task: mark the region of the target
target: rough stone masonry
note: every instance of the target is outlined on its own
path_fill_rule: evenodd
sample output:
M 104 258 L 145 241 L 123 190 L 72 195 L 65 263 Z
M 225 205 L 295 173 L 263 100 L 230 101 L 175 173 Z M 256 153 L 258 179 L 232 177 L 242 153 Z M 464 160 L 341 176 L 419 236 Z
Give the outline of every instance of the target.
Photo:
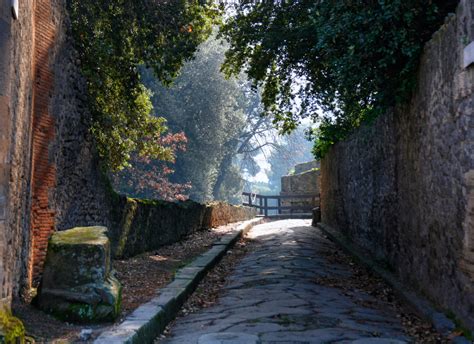
M 463 61 L 464 48 L 474 40 L 474 1 L 464 0 L 459 3 L 456 14 L 448 17 L 445 23 L 425 46 L 419 71 L 417 89 L 410 103 L 380 117 L 373 125 L 361 128 L 348 139 L 335 145 L 321 163 L 321 198 L 322 222 L 341 231 L 374 257 L 393 267 L 403 281 L 415 287 L 436 302 L 441 309 L 453 313 L 474 330 L 474 65 L 464 66 Z
M 65 0 L 25 0 L 19 2 L 17 20 L 12 17 L 11 1 L 0 1 L 0 258 L 0 269 L 1 297 L 9 304 L 12 294 L 18 294 L 21 288 L 26 290 L 37 285 L 40 279 L 47 248 L 48 238 L 56 230 L 66 229 L 78 225 L 108 225 L 108 210 L 105 204 L 103 188 L 88 128 L 90 117 L 86 106 L 85 83 L 81 76 L 79 63 L 70 38 L 67 34 L 68 19 Z
M 150 243 L 143 246 L 133 244 L 129 236 L 142 233 L 143 229 L 135 226 L 142 218 L 161 224 L 152 229 L 145 227 L 154 247 L 178 240 L 184 235 L 201 228 L 206 205 L 195 205 L 190 208 L 202 208 L 202 212 L 190 226 L 184 226 L 185 220 L 191 213 L 188 204 L 173 205 L 162 202 L 157 205 L 142 202 L 134 208 L 132 200 L 113 194 L 99 168 L 99 162 L 89 130 L 91 118 L 86 91 L 86 83 L 80 72 L 81 63 L 68 30 L 70 24 L 66 7 L 66 0 L 20 0 L 17 19 L 13 18 L 10 0 L 1 0 L 0 5 L 0 305 L 9 305 L 12 297 L 39 285 L 42 275 L 49 239 L 54 232 L 80 226 L 104 226 L 111 229 L 110 238 L 115 249 L 122 240 L 130 254 L 139 252 Z M 184 209 L 180 214 L 181 218 L 165 215 L 169 208 Z M 177 234 L 175 229 L 177 223 L 183 224 Z

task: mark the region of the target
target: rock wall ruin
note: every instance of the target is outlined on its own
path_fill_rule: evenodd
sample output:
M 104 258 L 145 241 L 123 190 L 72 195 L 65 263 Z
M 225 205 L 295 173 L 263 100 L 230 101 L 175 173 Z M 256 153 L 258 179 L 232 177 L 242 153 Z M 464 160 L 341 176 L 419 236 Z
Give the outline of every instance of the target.
M 374 257 L 390 265 L 404 282 L 413 286 L 428 296 L 444 310 L 454 312 L 459 318 L 466 319 L 468 327 L 474 328 L 474 66 L 463 67 L 463 54 L 465 46 L 474 39 L 474 1 L 462 0 L 455 15 L 448 17 L 447 21 L 425 46 L 419 72 L 417 89 L 410 103 L 377 119 L 373 125 L 360 128 L 348 139 L 335 145 L 321 162 L 321 198 L 322 222 L 342 232 Z

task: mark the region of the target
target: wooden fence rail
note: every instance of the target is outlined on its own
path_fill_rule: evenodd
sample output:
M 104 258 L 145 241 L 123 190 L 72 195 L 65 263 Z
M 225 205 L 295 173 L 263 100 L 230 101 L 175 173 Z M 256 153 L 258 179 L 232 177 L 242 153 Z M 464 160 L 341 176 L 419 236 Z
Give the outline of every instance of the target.
M 276 210 L 278 214 L 282 214 L 283 209 L 290 212 L 288 213 L 300 213 L 304 212 L 309 213 L 311 212 L 313 208 L 319 205 L 319 195 L 314 194 L 288 195 L 263 195 L 245 192 L 242 193 L 243 199 L 243 205 L 258 208 L 261 215 L 269 216 L 269 210 Z M 282 206 L 282 200 L 290 200 L 295 200 L 308 200 L 307 205 L 298 205 Z M 277 201 L 277 206 L 273 206 L 269 205 L 269 200 L 273 200 L 273 199 Z

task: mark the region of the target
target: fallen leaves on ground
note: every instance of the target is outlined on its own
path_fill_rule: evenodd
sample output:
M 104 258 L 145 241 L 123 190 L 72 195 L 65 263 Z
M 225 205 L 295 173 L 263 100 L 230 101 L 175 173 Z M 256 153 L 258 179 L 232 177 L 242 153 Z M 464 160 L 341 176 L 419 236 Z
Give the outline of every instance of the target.
M 200 283 L 194 293 L 187 300 L 179 312 L 175 320 L 168 325 L 161 336 L 155 341 L 155 344 L 160 342 L 160 340 L 170 336 L 172 334 L 171 330 L 174 324 L 178 319 L 190 314 L 211 306 L 217 302 L 222 291 L 228 279 L 235 267 L 241 260 L 252 248 L 252 241 L 247 238 L 241 238 L 236 244 L 223 258 L 204 278 Z
M 194 258 L 209 249 L 213 242 L 236 228 L 239 222 L 211 229 L 199 231 L 190 235 L 179 242 L 127 259 L 113 261 L 113 267 L 116 271 L 116 275 L 123 287 L 122 296 L 122 309 L 120 317 L 117 321 L 121 321 L 128 314 L 136 308 L 154 297 L 158 288 L 163 287 L 171 281 L 175 272 Z M 76 325 L 62 322 L 26 303 L 15 302 L 13 306 L 14 313 L 24 322 L 28 335 L 32 336 L 39 343 L 65 343 L 78 342 L 81 329 L 90 328 L 94 330 L 94 336 L 112 324 L 94 325 Z
M 385 281 L 354 261 L 354 259 L 340 250 L 324 250 L 317 252 L 323 256 L 331 263 L 339 265 L 345 268 L 345 270 L 352 273 L 348 276 L 342 275 L 322 276 L 315 278 L 314 283 L 321 285 L 341 289 L 346 296 L 355 298 L 357 294 L 356 291 L 364 291 L 375 299 L 355 299 L 354 303 L 364 307 L 375 309 L 388 306 L 393 308 L 403 326 L 406 333 L 414 339 L 416 343 L 449 343 L 449 340 L 445 338 L 434 329 L 431 324 L 423 320 L 415 314 L 403 303 L 396 296 L 393 289 Z
M 122 299 L 122 316 L 124 316 L 142 304 L 148 301 L 156 295 L 157 288 L 163 287 L 172 280 L 175 272 L 188 263 L 195 257 L 203 253 L 208 250 L 214 241 L 235 228 L 236 224 L 222 226 L 215 229 L 199 231 L 191 235 L 184 240 L 171 245 L 124 260 L 114 260 L 114 266 L 119 280 L 123 286 Z

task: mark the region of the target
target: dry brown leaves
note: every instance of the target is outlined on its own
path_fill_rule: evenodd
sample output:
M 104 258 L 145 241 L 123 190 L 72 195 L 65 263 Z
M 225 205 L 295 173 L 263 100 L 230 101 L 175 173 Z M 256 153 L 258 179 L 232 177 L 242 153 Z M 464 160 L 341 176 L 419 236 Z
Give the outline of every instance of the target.
M 195 257 L 209 249 L 213 242 L 236 228 L 236 223 L 216 228 L 197 232 L 177 243 L 124 260 L 113 260 L 113 267 L 116 271 L 116 275 L 123 286 L 122 303 L 122 313 L 117 321 L 121 320 L 129 313 L 139 306 L 154 297 L 157 289 L 164 286 L 171 281 L 176 270 L 185 265 Z M 13 308 L 14 313 L 24 322 L 28 334 L 36 339 L 36 343 L 61 343 L 77 341 L 81 329 L 88 328 L 93 328 L 95 333 L 100 332 L 100 328 L 112 325 L 106 324 L 101 326 L 75 325 L 62 322 L 42 312 L 28 304 L 17 302 Z
M 236 244 L 210 272 L 205 277 L 200 283 L 195 292 L 187 300 L 179 312 L 175 320 L 168 325 L 164 331 L 164 334 L 154 343 L 159 343 L 159 340 L 167 337 L 172 334 L 172 327 L 177 320 L 189 314 L 199 311 L 200 309 L 209 307 L 215 304 L 218 300 L 223 288 L 227 282 L 228 276 L 230 276 L 235 267 L 241 260 L 252 248 L 252 241 L 247 238 L 241 238 Z
M 407 335 L 415 339 L 415 343 L 449 343 L 449 339 L 445 338 L 434 329 L 431 324 L 423 320 L 411 311 L 407 305 L 403 303 L 396 296 L 393 289 L 382 279 L 372 273 L 360 264 L 355 262 L 353 258 L 339 250 L 319 251 L 329 262 L 342 265 L 352 273 L 349 277 L 328 276 L 324 277 L 319 277 L 314 280 L 317 284 L 340 289 L 344 291 L 344 295 L 349 296 L 353 296 L 353 291 L 362 291 L 367 293 L 383 303 L 385 307 L 388 305 L 393 308 L 401 322 Z M 381 302 L 357 299 L 353 301 L 363 307 L 376 309 L 381 307 Z
M 113 264 L 117 272 L 117 276 L 123 287 L 122 315 L 124 316 L 142 304 L 148 301 L 155 296 L 157 289 L 163 287 L 171 281 L 176 271 L 188 263 L 194 258 L 208 250 L 212 244 L 222 236 L 235 228 L 237 224 L 232 224 L 208 230 L 199 231 L 189 236 L 185 239 L 174 244 L 166 246 L 152 252 L 145 253 L 126 260 L 115 260 Z

